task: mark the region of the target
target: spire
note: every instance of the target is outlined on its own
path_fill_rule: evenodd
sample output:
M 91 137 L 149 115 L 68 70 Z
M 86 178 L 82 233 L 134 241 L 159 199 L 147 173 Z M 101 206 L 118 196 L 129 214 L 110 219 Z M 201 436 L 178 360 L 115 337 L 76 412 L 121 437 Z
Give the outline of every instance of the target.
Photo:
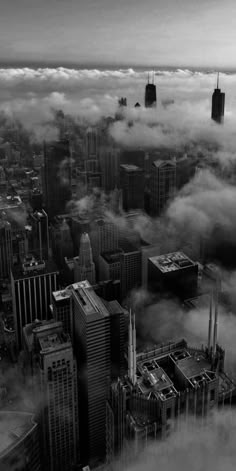
M 148 73 L 148 85 L 149 83 L 149 71 Z
M 129 315 L 129 326 L 128 345 L 128 376 L 131 381 L 133 380 L 133 341 L 132 322 L 132 315 L 131 310 L 130 308 Z
M 153 70 L 153 78 L 152 83 L 154 84 L 155 75 Z
M 136 374 L 137 363 L 136 360 L 136 333 L 135 316 L 135 312 L 133 315 L 133 329 L 132 334 L 133 338 L 132 342 L 133 348 L 133 384 L 135 385 L 137 381 Z
M 217 74 L 217 89 L 219 89 L 219 71 Z
M 215 301 L 215 317 L 214 322 L 213 341 L 213 357 L 215 357 L 216 351 L 217 340 L 218 334 L 218 305 L 219 287 L 219 281 L 217 278 L 216 282 Z
M 212 316 L 213 300 L 213 294 L 211 291 L 210 298 L 209 317 L 209 321 L 208 336 L 208 351 L 210 354 L 211 345 L 212 329 Z

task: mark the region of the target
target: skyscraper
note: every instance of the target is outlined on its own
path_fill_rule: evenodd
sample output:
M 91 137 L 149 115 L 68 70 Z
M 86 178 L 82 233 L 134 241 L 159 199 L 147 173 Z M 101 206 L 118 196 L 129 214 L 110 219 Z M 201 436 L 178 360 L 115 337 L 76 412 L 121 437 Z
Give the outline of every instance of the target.
M 0 279 L 9 277 L 12 263 L 12 255 L 13 257 L 12 248 L 12 242 L 11 225 L 8 221 L 4 220 L 0 220 Z
M 45 144 L 44 149 L 44 161 L 43 176 L 44 196 L 45 204 L 49 218 L 50 219 L 56 215 L 61 214 L 65 214 L 67 204 L 71 198 L 71 162 L 69 141 L 65 139 L 49 144 Z
M 118 149 L 111 147 L 104 147 L 101 149 L 100 160 L 102 179 L 102 188 L 106 191 L 111 191 L 115 189 L 119 185 L 120 165 L 120 155 Z
M 139 167 L 135 165 L 129 164 L 124 164 L 120 166 L 120 186 L 122 190 L 123 198 L 123 207 L 126 212 L 132 209 L 143 209 L 144 205 L 144 171 Z
M 97 219 L 91 223 L 91 228 L 90 237 L 93 254 L 94 259 L 97 269 L 98 267 L 99 259 L 99 255 L 103 252 L 113 251 L 118 249 L 118 227 L 111 221 L 104 219 Z
M 74 327 L 74 348 L 77 361 L 79 383 L 78 381 L 79 403 L 83 405 L 79 411 L 80 438 L 81 448 L 81 460 L 83 464 L 97 462 L 101 459 L 104 459 L 106 447 L 105 427 L 106 419 L 106 400 L 109 388 L 110 379 L 114 376 L 114 365 L 116 364 L 117 371 L 116 376 L 123 373 L 121 366 L 124 344 L 124 312 L 120 305 L 116 302 L 103 302 L 95 293 L 92 287 L 87 281 L 85 281 L 72 285 L 72 303 Z
M 164 208 L 167 202 L 170 198 L 174 196 L 176 188 L 176 162 L 171 160 L 158 160 L 152 163 L 152 171 L 150 179 L 150 212 L 154 215 L 159 215 Z
M 45 322 L 27 325 L 24 329 L 24 349 L 27 356 L 28 364 L 33 367 L 32 374 L 36 376 L 35 383 L 38 387 L 39 396 L 41 409 L 39 415 L 41 430 L 42 449 L 43 459 L 43 469 L 49 471 L 70 471 L 72 464 L 78 463 L 78 406 L 77 383 L 77 374 L 76 363 L 73 357 L 73 353 L 71 341 L 69 336 L 63 332 L 62 323 L 53 321 Z
M 131 244 L 127 242 L 126 245 L 125 250 L 121 253 L 120 258 L 120 270 L 121 292 L 121 298 L 123 301 L 128 294 L 129 294 L 132 289 L 138 288 L 141 284 L 141 251 L 135 247 Z
M 224 118 L 225 98 L 225 93 L 221 92 L 221 90 L 219 87 L 219 74 L 218 72 L 217 79 L 217 86 L 214 91 L 212 97 L 212 112 L 211 116 L 214 121 L 218 123 L 222 123 Z
M 76 282 L 85 280 L 89 281 L 92 286 L 96 283 L 95 266 L 93 260 L 92 252 L 89 235 L 85 233 L 81 235 L 80 246 L 79 258 L 78 262 L 75 258 L 74 264 L 75 262 L 74 269 L 74 281 Z
M 145 107 L 147 108 L 151 107 L 156 106 L 156 100 L 157 102 L 156 93 L 156 86 L 154 83 L 154 72 L 153 74 L 153 79 L 151 84 L 149 81 L 149 74 L 148 77 L 148 82 L 145 89 Z
M 51 304 L 52 292 L 58 289 L 58 271 L 56 266 L 51 260 L 50 262 L 38 261 L 35 259 L 31 258 L 26 260 L 20 265 L 14 268 L 11 273 L 11 281 L 13 301 L 13 309 L 18 346 L 21 347 L 22 337 L 22 330 L 25 325 L 32 322 L 36 319 L 42 320 L 50 318 L 51 314 L 49 306 Z
M 29 217 L 29 221 L 32 227 L 31 238 L 31 244 L 29 248 L 30 252 L 34 254 L 38 258 L 41 260 L 48 260 L 49 254 L 49 235 L 48 220 L 47 213 L 43 209 L 34 211 Z

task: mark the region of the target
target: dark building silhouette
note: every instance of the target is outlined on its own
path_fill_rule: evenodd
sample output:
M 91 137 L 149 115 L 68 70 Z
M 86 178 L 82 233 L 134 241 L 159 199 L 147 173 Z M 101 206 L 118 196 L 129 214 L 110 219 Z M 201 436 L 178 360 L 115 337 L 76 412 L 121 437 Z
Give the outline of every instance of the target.
M 135 165 L 129 164 L 124 164 L 120 166 L 120 186 L 122 190 L 123 196 L 123 207 L 126 212 L 132 209 L 144 209 L 144 171 L 139 167 Z
M 169 160 L 164 161 L 162 160 L 158 160 L 152 163 L 152 170 L 150 180 L 150 213 L 154 215 L 159 215 L 164 208 L 170 198 L 174 196 L 176 188 L 176 162 Z
M 45 144 L 44 149 L 44 162 L 43 175 L 44 197 L 45 204 L 49 219 L 59 214 L 66 214 L 66 206 L 71 198 L 71 162 L 69 141 L 65 139 L 49 144 Z
M 148 288 L 155 293 L 170 294 L 178 297 L 181 299 L 187 299 L 196 296 L 198 285 L 198 266 L 197 262 L 194 262 L 182 252 L 175 252 L 167 254 L 151 257 L 148 260 Z
M 145 89 L 145 107 L 147 108 L 152 107 L 156 105 L 157 98 L 156 97 L 156 86 L 154 83 L 154 73 L 153 76 L 153 83 L 150 83 L 149 80 L 149 74 L 148 77 L 148 82 Z
M 4 220 L 0 220 L 0 279 L 9 277 L 12 263 L 13 252 L 12 249 L 12 236 L 11 225 L 8 221 Z
M 211 116 L 214 121 L 218 123 L 222 123 L 224 118 L 225 98 L 225 93 L 221 92 L 221 90 L 219 87 L 219 74 L 218 72 L 217 81 L 217 86 L 213 93 L 212 98 L 212 114 Z
M 29 222 L 32 228 L 29 246 L 29 251 L 36 257 L 40 260 L 48 260 L 49 256 L 49 236 L 48 217 L 46 212 L 42 209 L 35 211 L 29 215 Z
M 95 268 L 90 240 L 88 233 L 83 233 L 81 237 L 80 244 L 79 258 L 77 262 L 76 258 L 74 261 L 74 281 L 76 282 L 85 280 L 89 281 L 91 285 L 94 285 L 96 282 Z

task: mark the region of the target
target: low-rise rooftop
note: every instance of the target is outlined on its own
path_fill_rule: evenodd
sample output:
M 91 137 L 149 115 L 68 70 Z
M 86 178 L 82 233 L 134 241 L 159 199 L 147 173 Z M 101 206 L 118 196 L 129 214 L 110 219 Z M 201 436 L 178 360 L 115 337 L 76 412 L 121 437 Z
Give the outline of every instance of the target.
M 3 457 L 5 453 L 7 453 L 23 439 L 25 438 L 25 436 L 37 426 L 33 419 L 33 415 L 29 413 L 24 412 L 8 411 L 0 411 L 0 457 Z
M 162 255 L 151 257 L 149 259 L 162 273 L 166 273 L 184 269 L 188 267 L 193 266 L 195 265 L 193 261 L 187 256 L 182 252 L 178 251 L 179 252 L 170 253 Z

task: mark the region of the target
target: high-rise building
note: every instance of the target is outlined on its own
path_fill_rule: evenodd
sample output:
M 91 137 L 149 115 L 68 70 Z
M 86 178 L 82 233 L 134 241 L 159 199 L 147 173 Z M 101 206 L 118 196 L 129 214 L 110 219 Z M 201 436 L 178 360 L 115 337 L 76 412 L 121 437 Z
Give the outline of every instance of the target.
M 182 300 L 195 297 L 197 295 L 198 285 L 198 263 L 193 261 L 182 252 L 175 252 L 156 256 L 153 256 L 148 259 L 148 289 L 154 293 L 161 293 L 173 295 L 180 298 Z
M 132 209 L 144 209 L 144 171 L 140 168 L 135 165 L 128 164 L 124 164 L 120 166 L 120 186 L 122 190 L 123 198 L 123 207 L 126 212 Z
M 152 440 L 165 439 L 177 425 L 180 417 L 205 418 L 208 413 L 222 404 L 231 405 L 233 395 L 235 391 L 235 385 L 224 369 L 224 351 L 217 343 L 217 336 L 213 336 L 213 344 L 211 340 L 213 323 L 209 324 L 210 342 L 206 348 L 191 348 L 184 339 L 176 342 L 171 341 L 160 346 L 149 347 L 146 351 L 136 353 L 136 343 L 135 320 L 130 313 L 128 350 L 127 354 L 128 368 L 127 375 L 112 384 L 109 399 L 107 403 L 107 462 L 109 469 L 113 469 L 112 462 L 122 453 L 123 469 L 129 468 L 130 460 Z M 214 331 L 217 324 L 217 308 L 215 312 Z M 210 319 L 212 319 L 212 314 L 210 310 Z
M 41 438 L 43 461 L 42 466 L 45 471 L 70 471 L 72 465 L 78 463 L 78 452 L 79 448 L 78 437 L 78 405 L 77 382 L 77 372 L 76 363 L 73 356 L 72 344 L 69 336 L 63 332 L 62 323 L 53 321 L 37 322 L 24 326 L 24 348 L 27 358 L 27 363 L 34 377 L 34 384 L 38 386 L 37 391 L 39 398 L 41 408 L 38 414 L 40 422 L 41 432 Z
M 92 286 L 96 283 L 95 266 L 93 260 L 92 252 L 89 235 L 85 233 L 81 235 L 80 245 L 80 249 L 78 262 L 75 258 L 74 271 L 74 282 L 82 281 L 87 279 Z
M 64 265 L 64 261 L 65 257 L 69 258 L 73 257 L 74 251 L 73 243 L 70 228 L 65 218 L 61 219 L 63 220 L 56 221 L 54 225 L 51 228 L 52 247 L 53 253 L 55 259 L 57 264 L 61 267 Z
M 3 278 L 7 278 L 10 276 L 10 272 L 12 264 L 13 257 L 12 248 L 12 241 L 11 224 L 6 220 L 1 220 L 0 218 L 0 279 Z
M 145 89 L 145 107 L 147 108 L 156 106 L 157 99 L 156 94 L 156 86 L 154 83 L 154 73 L 152 83 L 149 82 L 149 74 L 148 77 L 148 82 Z
M 66 206 L 71 198 L 71 162 L 69 141 L 65 139 L 49 144 L 45 144 L 44 149 L 44 161 L 43 176 L 44 198 L 47 212 L 50 219 L 59 214 L 66 214 Z
M 15 470 L 34 471 L 41 471 L 40 453 L 39 434 L 39 427 L 31 413 L 15 411 L 6 411 L 1 410 L 0 413 L 1 435 L 0 452 L 0 469 L 3 471 Z
M 152 171 L 150 179 L 150 213 L 154 215 L 159 215 L 165 207 L 165 206 L 169 199 L 175 195 L 176 187 L 176 162 L 171 160 L 168 161 L 158 160 L 152 163 Z
M 13 301 L 13 308 L 18 346 L 20 349 L 22 341 L 22 330 L 25 325 L 31 323 L 36 319 L 47 319 L 51 317 L 50 305 L 52 300 L 52 291 L 58 290 L 58 270 L 53 261 L 39 261 L 33 258 L 30 258 L 25 260 L 22 264 L 12 269 L 11 276 L 11 281 Z
M 104 459 L 106 447 L 105 427 L 106 419 L 106 400 L 109 388 L 109 384 L 112 377 L 118 374 L 122 374 L 122 350 L 124 347 L 124 312 L 120 305 L 116 302 L 103 302 L 95 293 L 92 287 L 86 280 L 85 281 L 72 285 L 72 302 L 74 329 L 74 349 L 77 361 L 79 382 L 78 383 L 79 402 L 82 406 L 79 411 L 80 440 L 81 448 L 81 459 L 82 463 L 94 463 Z M 115 375 L 114 368 L 115 364 L 117 370 Z
M 212 112 L 211 116 L 214 121 L 218 123 L 222 123 L 224 118 L 225 98 L 225 93 L 221 92 L 221 90 L 219 87 L 219 74 L 218 72 L 217 81 L 217 86 L 214 91 L 212 97 Z
M 37 210 L 33 212 L 33 213 L 29 215 L 29 223 L 32 227 L 29 248 L 30 252 L 34 254 L 34 256 L 40 260 L 48 260 L 49 256 L 49 237 L 48 218 L 47 214 L 42 208 L 41 210 Z
M 91 223 L 91 227 L 90 238 L 93 254 L 94 261 L 96 265 L 98 269 L 99 255 L 103 252 L 113 251 L 118 249 L 118 228 L 112 221 L 105 219 L 100 218 L 96 220 Z
M 140 287 L 142 274 L 141 273 L 141 254 L 140 250 L 135 247 L 131 244 L 127 242 L 126 245 L 125 250 L 121 253 L 120 258 L 120 270 L 121 292 L 121 299 L 124 300 L 129 293 L 134 289 Z
M 102 188 L 108 192 L 113 190 L 119 186 L 120 170 L 120 155 L 119 150 L 112 147 L 102 147 L 100 154 L 100 162 L 102 178 Z

